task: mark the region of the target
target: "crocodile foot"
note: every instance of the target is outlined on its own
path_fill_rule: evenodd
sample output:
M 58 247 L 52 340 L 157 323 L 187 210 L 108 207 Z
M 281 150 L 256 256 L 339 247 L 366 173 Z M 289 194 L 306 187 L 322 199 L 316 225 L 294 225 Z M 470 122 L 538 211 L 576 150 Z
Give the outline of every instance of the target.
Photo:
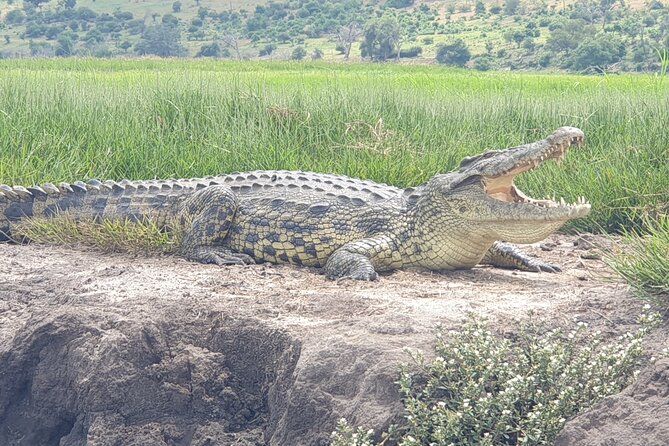
M 552 264 L 535 259 L 529 258 L 521 262 L 520 261 L 519 269 L 535 272 L 539 272 L 558 273 L 562 271 L 558 265 Z
M 348 279 L 366 281 L 374 281 L 378 279 L 378 275 L 369 259 L 362 254 L 350 252 L 345 249 L 340 248 L 331 255 L 324 268 L 324 272 L 327 278 L 334 280 L 343 280 Z
M 198 247 L 187 253 L 186 256 L 189 260 L 197 261 L 201 263 L 223 265 L 249 265 L 257 263 L 254 258 L 246 254 L 230 251 L 232 250 L 213 247 Z
M 529 256 L 516 247 L 507 243 L 495 242 L 490 248 L 486 254 L 482 263 L 485 263 L 504 268 L 518 269 L 523 271 L 557 273 L 562 271 L 559 266 L 545 262 Z

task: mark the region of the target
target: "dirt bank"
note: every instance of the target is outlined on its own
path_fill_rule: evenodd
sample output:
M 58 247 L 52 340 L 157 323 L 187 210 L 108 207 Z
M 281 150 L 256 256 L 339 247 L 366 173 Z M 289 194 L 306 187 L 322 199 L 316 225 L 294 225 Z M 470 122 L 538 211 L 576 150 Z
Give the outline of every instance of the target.
M 399 419 L 401 410 L 396 387 L 397 363 L 407 359 L 404 347 L 431 350 L 435 324 L 456 327 L 468 311 L 490 317 L 501 330 L 509 330 L 531 313 L 560 322 L 585 320 L 607 332 L 616 333 L 631 327 L 641 305 L 598 259 L 592 259 L 591 245 L 571 236 L 554 236 L 543 250 L 537 245 L 528 248 L 533 254 L 562 265 L 565 271 L 558 275 L 515 272 L 485 267 L 445 274 L 395 272 L 374 283 L 330 282 L 312 270 L 267 265 L 222 268 L 190 263 L 173 257 L 151 258 L 54 247 L 0 245 L 0 445 L 19 445 L 325 445 L 338 417 L 379 428 Z M 580 437 L 595 429 L 583 422 L 577 426 Z M 665 379 L 663 399 L 669 401 L 668 384 Z M 579 444 L 633 444 L 592 442 Z M 655 435 L 668 435 L 658 428 Z

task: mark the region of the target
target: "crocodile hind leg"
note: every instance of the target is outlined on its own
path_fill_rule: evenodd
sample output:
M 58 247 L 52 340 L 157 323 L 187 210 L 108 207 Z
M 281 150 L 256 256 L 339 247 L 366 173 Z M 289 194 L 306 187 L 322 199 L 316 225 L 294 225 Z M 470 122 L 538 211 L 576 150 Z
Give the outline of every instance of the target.
M 183 203 L 179 217 L 179 221 L 183 228 L 183 237 L 181 249 L 181 254 L 187 259 L 204 263 L 211 263 L 220 265 L 239 264 L 252 264 L 256 261 L 249 255 L 232 251 L 224 247 L 223 243 L 232 224 L 238 204 L 238 198 L 228 186 L 216 185 L 208 187 L 197 192 Z
M 512 245 L 500 242 L 495 242 L 488 250 L 481 263 L 488 264 L 504 268 L 520 269 L 524 271 L 556 273 L 561 271 L 559 266 L 547 263 L 524 254 L 520 249 Z

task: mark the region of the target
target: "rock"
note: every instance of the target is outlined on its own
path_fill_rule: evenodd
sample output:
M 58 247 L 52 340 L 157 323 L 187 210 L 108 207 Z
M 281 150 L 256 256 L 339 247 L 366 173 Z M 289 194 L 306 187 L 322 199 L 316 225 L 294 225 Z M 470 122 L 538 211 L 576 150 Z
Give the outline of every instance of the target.
M 665 358 L 656 362 L 654 366 L 647 368 L 641 372 L 636 382 L 627 389 L 616 395 L 606 398 L 568 423 L 555 442 L 555 446 L 665 446 L 669 444 L 669 359 Z

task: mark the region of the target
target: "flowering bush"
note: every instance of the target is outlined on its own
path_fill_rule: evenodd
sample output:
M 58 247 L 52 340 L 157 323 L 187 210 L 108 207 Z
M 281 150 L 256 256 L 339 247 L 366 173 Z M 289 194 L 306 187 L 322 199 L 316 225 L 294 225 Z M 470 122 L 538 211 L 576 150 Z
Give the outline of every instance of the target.
M 421 353 L 412 353 L 415 365 L 402 367 L 399 383 L 405 406 L 407 422 L 400 435 L 387 436 L 382 442 L 393 441 L 401 446 L 528 445 L 546 445 L 551 443 L 568 419 L 605 397 L 622 390 L 639 371 L 635 370 L 642 353 L 641 341 L 647 332 L 660 321 L 659 315 L 646 312 L 640 319 L 641 326 L 637 331 L 626 333 L 613 342 L 604 342 L 599 331 L 590 331 L 586 323 L 580 322 L 570 331 L 550 330 L 544 333 L 542 324 L 524 327 L 515 342 L 494 335 L 485 321 L 471 318 L 460 331 L 446 333 L 438 329 L 435 359 L 427 362 Z M 373 432 L 360 429 L 355 430 L 342 419 L 333 437 L 333 446 L 372 446 Z

